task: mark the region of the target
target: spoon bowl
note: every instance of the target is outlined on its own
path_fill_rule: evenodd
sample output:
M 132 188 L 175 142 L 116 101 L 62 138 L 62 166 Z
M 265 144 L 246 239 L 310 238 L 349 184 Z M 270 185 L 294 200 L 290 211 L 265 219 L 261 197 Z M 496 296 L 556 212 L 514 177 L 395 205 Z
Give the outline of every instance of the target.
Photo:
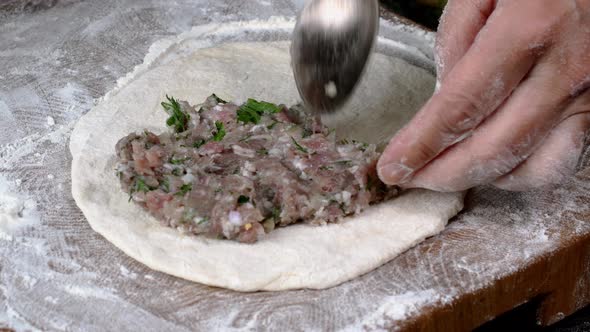
M 336 111 L 344 104 L 353 91 L 363 72 L 378 32 L 379 16 L 377 0 L 311 0 L 305 7 L 299 17 L 294 30 L 291 48 L 292 66 L 297 87 L 304 103 L 313 113 L 328 113 Z

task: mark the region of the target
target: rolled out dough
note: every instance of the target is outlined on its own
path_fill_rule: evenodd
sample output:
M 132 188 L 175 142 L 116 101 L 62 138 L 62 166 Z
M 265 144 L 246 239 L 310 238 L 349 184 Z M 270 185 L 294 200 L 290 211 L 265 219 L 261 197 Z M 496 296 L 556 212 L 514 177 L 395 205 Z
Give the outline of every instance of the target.
M 92 228 L 130 256 L 156 270 L 200 283 L 242 291 L 312 288 L 317 289 L 331 287 L 373 270 L 428 237 L 439 233 L 450 218 L 462 209 L 463 195 L 459 193 L 439 193 L 421 190 L 412 190 L 391 201 L 373 207 L 361 214 L 342 223 L 323 226 L 296 225 L 278 229 L 256 244 L 251 245 L 181 234 L 176 230 L 160 226 L 156 220 L 136 205 L 128 202 L 128 196 L 121 189 L 114 171 L 114 151 L 116 142 L 128 133 L 148 129 L 158 132 L 165 130 L 165 113 L 159 105 L 166 94 L 198 104 L 213 92 L 225 99 L 240 101 L 253 97 L 273 102 L 291 104 L 298 101 L 289 63 L 288 43 L 282 42 L 271 43 L 236 43 L 198 50 L 183 57 L 173 57 L 138 73 L 117 90 L 110 93 L 92 110 L 79 121 L 71 138 L 73 196 Z M 326 120 L 340 135 L 376 143 L 384 141 L 402 125 L 431 93 L 434 82 L 432 75 L 401 60 L 378 54 L 372 58 L 367 75 L 343 114 Z

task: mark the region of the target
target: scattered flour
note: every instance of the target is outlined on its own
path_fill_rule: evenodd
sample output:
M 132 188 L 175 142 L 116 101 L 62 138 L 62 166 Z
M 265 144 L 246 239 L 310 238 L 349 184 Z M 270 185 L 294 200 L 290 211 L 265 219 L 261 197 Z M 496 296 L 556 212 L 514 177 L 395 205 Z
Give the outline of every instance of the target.
M 427 306 L 442 303 L 443 305 L 451 303 L 453 298 L 450 295 L 442 296 L 440 290 L 429 289 L 423 291 L 409 292 L 393 296 L 386 299 L 380 307 L 361 324 L 364 329 L 374 331 L 379 330 L 388 331 L 400 329 L 394 325 L 391 328 L 391 323 L 397 321 L 401 321 L 422 310 Z
M 87 286 L 68 284 L 70 285 L 65 285 L 64 290 L 71 295 L 80 297 L 85 298 L 94 298 L 98 299 L 115 301 L 119 298 L 112 294 L 111 290 L 100 288 L 93 286 Z
M 40 218 L 37 209 L 37 203 L 32 199 L 20 194 L 16 194 L 15 185 L 0 175 L 0 239 L 8 240 L 12 240 L 14 234 L 24 227 L 33 225 L 39 222 Z
M 120 268 L 121 275 L 127 278 L 134 279 L 138 278 L 137 277 L 137 274 L 134 272 L 128 270 L 125 266 L 121 265 Z M 148 277 L 146 276 L 145 276 L 146 278 Z
M 49 116 L 47 118 L 47 126 L 49 127 L 53 127 L 55 125 L 55 121 L 53 117 Z

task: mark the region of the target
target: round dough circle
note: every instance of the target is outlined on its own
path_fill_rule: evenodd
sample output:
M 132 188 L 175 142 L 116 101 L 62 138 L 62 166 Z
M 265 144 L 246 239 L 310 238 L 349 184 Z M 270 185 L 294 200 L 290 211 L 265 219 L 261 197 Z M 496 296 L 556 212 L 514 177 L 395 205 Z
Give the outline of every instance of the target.
M 254 245 L 181 234 L 177 230 L 162 226 L 138 205 L 128 202 L 128 196 L 121 189 L 114 171 L 115 160 L 114 147 L 119 139 L 131 132 L 147 129 L 164 132 L 166 115 L 159 105 L 166 94 L 197 104 L 213 92 L 225 99 L 242 101 L 249 97 L 285 104 L 297 103 L 298 98 L 289 63 L 289 46 L 287 42 L 262 43 L 235 43 L 199 50 L 185 57 L 170 60 L 142 72 L 119 89 L 111 93 L 78 122 L 71 137 L 73 196 L 92 228 L 130 256 L 156 270 L 200 283 L 242 291 L 281 290 L 304 288 L 318 289 L 331 287 L 373 270 L 424 239 L 441 231 L 449 219 L 461 210 L 463 197 L 461 193 L 438 193 L 421 190 L 410 191 L 393 200 L 372 207 L 360 215 L 341 223 L 318 227 L 300 224 L 278 229 Z M 407 120 L 431 92 L 434 79 L 430 74 L 401 60 L 378 54 L 372 58 L 367 74 L 345 112 L 326 121 L 348 137 L 381 143 Z

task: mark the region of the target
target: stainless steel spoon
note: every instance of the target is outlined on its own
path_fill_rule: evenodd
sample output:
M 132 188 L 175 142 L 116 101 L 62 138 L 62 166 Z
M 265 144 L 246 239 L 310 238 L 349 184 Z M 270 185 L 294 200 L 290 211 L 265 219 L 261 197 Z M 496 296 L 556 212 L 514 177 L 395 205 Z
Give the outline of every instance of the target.
M 348 98 L 359 80 L 363 72 L 377 34 L 379 22 L 378 0 L 310 0 L 301 13 L 294 29 L 291 50 L 292 66 L 296 83 L 300 94 L 305 104 L 315 113 L 324 113 L 336 111 Z

